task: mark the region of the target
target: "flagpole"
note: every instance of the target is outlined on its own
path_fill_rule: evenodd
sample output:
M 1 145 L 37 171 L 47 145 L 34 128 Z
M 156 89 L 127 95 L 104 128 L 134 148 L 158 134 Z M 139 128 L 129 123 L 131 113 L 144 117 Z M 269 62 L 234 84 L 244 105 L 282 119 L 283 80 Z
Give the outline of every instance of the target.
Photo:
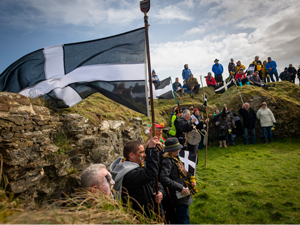
M 205 159 L 205 165 L 204 165 L 206 168 L 207 156 L 208 140 L 208 139 L 209 123 L 209 121 L 207 125 L 206 140 L 206 144 Z M 203 91 L 203 96 L 205 100 L 205 95 L 204 88 L 202 80 L 202 75 L 200 75 L 200 78 Z M 206 104 L 206 109 L 207 119 L 208 117 L 208 113 L 207 102 Z
M 150 53 L 149 40 L 148 29 L 150 25 L 148 23 L 148 18 L 147 13 L 150 9 L 150 0 L 143 0 L 145 1 L 140 1 L 140 8 L 143 13 L 144 13 L 145 33 L 146 42 L 147 58 L 147 63 L 149 80 L 150 98 L 151 112 L 152 132 L 153 137 L 156 136 L 155 125 L 154 103 L 153 100 L 153 89 L 152 85 L 151 68 Z M 156 176 L 156 180 L 155 184 L 156 188 L 156 194 L 158 194 L 158 176 Z M 158 214 L 160 217 L 160 205 L 161 204 L 157 203 L 158 210 Z

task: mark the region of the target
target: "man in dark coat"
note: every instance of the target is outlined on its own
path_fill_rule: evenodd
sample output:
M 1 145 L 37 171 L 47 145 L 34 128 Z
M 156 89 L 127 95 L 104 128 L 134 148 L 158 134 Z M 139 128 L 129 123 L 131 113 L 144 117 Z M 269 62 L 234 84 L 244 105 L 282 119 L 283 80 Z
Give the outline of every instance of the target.
M 196 121 L 196 119 L 192 119 L 191 121 L 191 115 L 189 110 L 188 109 L 184 109 L 182 115 L 183 113 L 183 117 L 179 118 L 178 119 L 177 123 L 174 123 L 176 130 L 176 136 L 178 139 L 181 145 L 185 146 L 185 133 L 186 133 L 193 130 L 193 126 L 192 126 Z M 193 145 L 187 144 L 187 150 L 192 152 L 196 154 L 198 149 L 198 145 Z
M 295 77 L 296 79 L 297 70 L 291 65 L 293 64 L 289 64 L 288 71 L 290 74 L 290 81 L 293 83 L 295 83 Z
M 243 118 L 243 125 L 244 135 L 245 145 L 247 145 L 249 144 L 248 137 L 248 133 L 250 130 L 252 140 L 252 144 L 256 144 L 255 128 L 256 118 L 256 114 L 252 108 L 250 108 L 250 104 L 247 102 L 241 106 L 243 107 L 239 109 L 239 113 Z
M 155 179 L 159 171 L 159 153 L 156 147 L 159 141 L 156 137 L 152 137 L 145 152 L 144 147 L 139 141 L 130 141 L 125 144 L 123 151 L 124 156 L 117 159 L 110 165 L 110 170 L 115 181 L 115 185 L 114 188 L 119 198 L 123 200 L 123 202 L 131 201 L 133 209 L 138 210 L 141 212 L 145 211 L 146 215 L 150 216 L 152 211 L 157 211 L 157 203 L 161 203 L 162 200 L 165 194 L 163 187 L 159 184 L 159 191 L 156 195 L 155 186 Z M 160 206 L 160 215 L 162 215 L 162 206 Z M 144 157 L 146 162 L 146 166 L 143 166 Z

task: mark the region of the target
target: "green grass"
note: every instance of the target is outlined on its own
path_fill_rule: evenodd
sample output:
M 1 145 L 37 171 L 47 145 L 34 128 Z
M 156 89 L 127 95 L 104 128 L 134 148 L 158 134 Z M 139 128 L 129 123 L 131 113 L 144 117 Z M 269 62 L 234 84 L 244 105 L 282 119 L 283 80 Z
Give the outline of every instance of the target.
M 199 151 L 199 159 L 198 172 L 196 176 L 198 192 L 194 197 L 194 202 L 190 207 L 191 223 L 199 224 L 246 224 L 287 224 L 300 223 L 300 150 L 300 139 L 295 140 L 287 139 L 269 144 L 250 145 L 246 146 L 242 144 L 225 148 L 212 147 L 208 149 L 207 160 L 207 164 L 204 168 L 205 150 Z

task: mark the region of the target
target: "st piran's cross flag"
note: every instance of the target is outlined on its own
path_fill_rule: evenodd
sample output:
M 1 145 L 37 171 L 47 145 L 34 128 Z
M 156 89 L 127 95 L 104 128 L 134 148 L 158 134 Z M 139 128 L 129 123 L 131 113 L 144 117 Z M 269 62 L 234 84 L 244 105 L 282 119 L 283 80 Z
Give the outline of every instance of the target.
M 232 79 L 235 79 L 233 75 L 233 77 L 230 75 L 229 77 L 224 80 L 226 81 L 223 81 L 220 85 L 215 88 L 215 93 L 216 93 L 220 94 L 223 93 L 229 88 L 235 85 L 234 84 L 234 83 Z
M 187 151 L 183 149 L 179 152 L 179 156 L 182 162 L 183 163 L 186 170 L 188 172 L 192 175 L 195 176 L 196 168 L 197 159 L 197 155 L 194 153 Z
M 95 92 L 99 92 L 109 98 L 136 111 L 147 115 L 148 111 L 148 105 L 146 79 L 146 74 L 145 33 L 145 28 L 140 28 L 126 33 L 104 38 L 77 43 L 58 45 L 44 48 L 28 54 L 18 60 L 8 67 L 0 76 L 0 91 L 4 91 L 18 93 L 28 97 L 36 97 L 43 96 L 54 107 L 62 108 L 73 106 Z
M 153 95 L 153 99 L 170 99 L 174 98 L 172 86 L 171 79 L 171 77 L 169 77 L 165 79 L 160 81 L 161 82 L 152 83 L 153 87 L 152 85 Z M 150 97 L 150 91 L 149 93 L 150 88 L 148 88 L 148 97 Z

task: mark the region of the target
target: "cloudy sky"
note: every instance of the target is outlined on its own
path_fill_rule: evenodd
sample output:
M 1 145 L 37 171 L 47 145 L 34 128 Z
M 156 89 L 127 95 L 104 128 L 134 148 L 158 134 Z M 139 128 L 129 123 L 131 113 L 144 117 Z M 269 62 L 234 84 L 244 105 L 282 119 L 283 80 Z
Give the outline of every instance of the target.
M 298 69 L 300 62 L 300 0 L 176 0 L 151 0 L 151 8 L 149 13 L 151 61 L 152 67 L 161 79 L 171 76 L 172 78 L 181 77 L 183 65 L 187 63 L 195 76 L 206 75 L 211 69 L 215 58 L 218 58 L 223 65 L 227 76 L 227 68 L 230 58 L 241 61 L 246 67 L 253 61 L 255 55 L 259 55 L 262 61 L 269 56 L 277 62 L 279 73 L 290 63 Z M 139 8 L 139 0 L 4 0 L 0 0 L 0 53 L 1 57 L 0 64 L 0 73 L 6 69 L 9 65 L 24 55 L 41 48 L 53 45 L 70 43 L 96 39 L 121 33 L 144 26 L 143 16 Z

